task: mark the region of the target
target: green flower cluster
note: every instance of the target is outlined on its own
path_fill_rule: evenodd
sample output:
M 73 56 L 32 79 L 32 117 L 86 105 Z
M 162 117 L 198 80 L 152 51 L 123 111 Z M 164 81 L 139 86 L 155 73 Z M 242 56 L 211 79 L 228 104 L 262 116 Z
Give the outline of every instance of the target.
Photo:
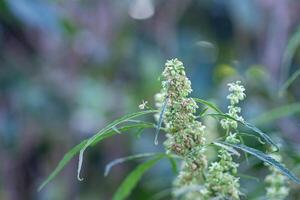
M 213 198 L 222 199 L 239 199 L 240 194 L 240 190 L 239 177 L 236 176 L 237 172 L 238 164 L 234 162 L 231 153 L 231 152 L 223 148 L 218 151 L 218 156 L 219 160 L 213 163 L 209 166 L 206 181 L 206 185 L 207 191 L 206 198 L 209 199 Z M 230 94 L 226 97 L 230 100 L 230 104 L 228 107 L 228 115 L 238 120 L 243 121 L 243 118 L 238 114 L 241 112 L 241 108 L 236 105 L 245 98 L 245 89 L 238 80 L 237 82 L 228 84 Z M 237 133 L 233 133 L 230 131 L 234 131 L 237 129 L 238 125 L 236 121 L 232 119 L 227 118 L 220 121 L 222 128 L 226 130 L 226 142 L 233 143 L 239 143 L 240 141 L 237 137 Z
M 265 181 L 267 185 L 267 189 L 266 187 L 267 193 L 267 198 L 271 200 L 275 199 L 278 200 L 283 200 L 288 196 L 289 192 L 289 187 L 287 187 L 287 177 L 286 177 L 273 167 L 271 166 L 269 166 L 269 170 L 272 172 L 270 174 L 266 176 Z M 281 156 L 278 154 L 274 154 L 270 156 L 274 157 L 273 158 L 280 162 L 281 160 Z
M 163 104 L 166 103 L 166 108 L 164 114 L 163 120 L 167 134 L 166 135 L 167 139 L 164 143 L 167 153 L 173 153 L 183 158 L 182 168 L 177 178 L 174 183 L 175 187 L 174 195 L 177 191 L 181 191 L 182 189 L 199 185 L 203 179 L 203 172 L 207 165 L 207 160 L 204 153 L 205 149 L 205 126 L 200 122 L 196 120 L 195 112 L 198 107 L 196 103 L 193 99 L 187 96 L 192 92 L 191 83 L 185 74 L 183 63 L 176 59 L 166 61 L 165 68 L 162 74 L 162 88 L 160 93 L 155 96 L 156 106 L 161 109 Z M 195 196 L 199 196 L 200 190 L 194 191 L 184 192 L 183 199 L 188 200 L 196 199 Z

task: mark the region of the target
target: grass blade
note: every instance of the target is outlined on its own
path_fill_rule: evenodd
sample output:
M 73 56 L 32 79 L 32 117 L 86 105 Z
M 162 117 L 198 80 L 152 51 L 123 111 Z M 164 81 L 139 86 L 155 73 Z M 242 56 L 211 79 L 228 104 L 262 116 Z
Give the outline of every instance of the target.
M 225 145 L 219 142 L 215 142 L 211 143 L 219 147 L 223 148 L 234 155 L 237 155 L 235 156 L 240 157 L 240 153 L 238 152 L 233 148 L 227 145 Z
M 218 113 L 223 113 L 217 106 L 212 103 L 199 98 L 193 98 L 194 101 L 201 104 L 205 105 L 210 108 L 217 112 Z
M 113 200 L 123 200 L 127 198 L 130 194 L 133 189 L 141 178 L 143 174 L 151 168 L 160 160 L 166 155 L 164 154 L 162 154 L 157 156 L 152 159 L 145 162 L 136 167 L 125 179 L 119 187 L 113 197 Z
M 58 175 L 58 174 L 72 158 L 77 155 L 77 154 L 84 145 L 86 144 L 87 140 L 84 140 L 79 144 L 74 147 L 68 152 L 66 153 L 62 159 L 58 164 L 54 171 L 49 175 L 45 181 L 44 180 L 40 186 L 39 185 L 38 191 L 40 191 L 54 178 Z
M 279 91 L 279 95 L 282 96 L 284 92 L 285 91 L 286 91 L 289 86 L 300 76 L 300 69 L 299 69 L 295 71 L 290 77 L 283 85 L 280 89 Z
M 279 148 L 277 144 L 265 133 L 253 125 L 247 122 L 243 122 L 243 126 L 244 125 L 248 128 L 255 132 L 256 133 L 258 133 L 263 140 L 269 144 L 275 147 L 277 149 L 274 151 L 279 151 Z
M 255 133 L 259 135 L 265 142 L 275 147 L 277 152 L 279 149 L 278 145 L 265 133 L 253 125 L 245 121 L 241 121 L 236 119 L 232 117 L 227 114 L 213 113 L 215 114 L 210 114 L 208 115 L 214 116 L 218 116 L 226 118 L 228 118 L 237 122 L 238 122 L 246 127 L 250 129 Z
M 271 110 L 264 113 L 260 116 L 254 119 L 253 121 L 256 125 L 259 124 L 263 124 L 272 122 L 283 117 L 289 116 L 295 114 L 299 114 L 300 112 L 300 103 L 294 103 L 292 104 L 284 105 Z
M 140 158 L 143 158 L 153 156 L 159 154 L 157 153 L 141 153 L 143 154 L 138 154 L 129 156 L 116 159 L 107 164 L 105 168 L 104 176 L 107 176 L 109 173 L 112 167 L 114 167 L 114 166 L 125 162 L 128 161 Z
M 65 166 L 65 165 L 69 163 L 72 158 L 74 158 L 85 145 L 87 141 L 86 139 L 79 144 L 77 145 L 67 152 L 58 164 L 52 173 L 48 176 L 46 180 L 42 182 L 43 183 L 39 186 L 38 191 L 42 190 L 50 181 L 56 177 Z M 122 132 L 130 130 L 136 128 L 153 128 L 156 126 L 155 125 L 150 123 L 144 122 L 140 122 L 135 124 L 130 125 L 126 125 L 118 129 L 118 130 Z M 103 135 L 95 140 L 91 145 L 92 146 L 96 145 L 96 144 L 102 140 L 115 134 L 117 133 L 113 130 L 111 130 L 106 133 L 108 134 Z
M 300 45 L 300 25 L 294 34 L 293 34 L 291 38 L 288 42 L 288 44 L 283 56 L 282 62 L 281 75 L 280 79 L 281 83 L 286 79 L 290 70 L 292 62 L 292 60 L 296 52 Z M 282 88 L 279 90 L 279 94 L 282 95 L 285 89 L 287 89 L 288 85 L 284 84 Z M 291 80 L 290 82 L 292 82 Z
M 297 177 L 282 164 L 274 159 L 270 156 L 256 149 L 240 144 L 234 144 L 226 142 L 219 142 L 225 145 L 230 146 L 248 153 L 267 163 L 271 165 L 275 168 L 280 172 L 286 176 L 291 180 L 298 184 L 300 184 L 300 179 Z
M 208 109 L 208 107 L 205 107 L 199 114 L 198 116 L 201 117 L 203 117 L 207 111 Z
M 178 169 L 176 159 L 175 161 L 174 157 L 170 156 L 168 156 L 168 158 L 170 162 L 172 169 L 172 170 L 174 174 L 178 174 Z
M 162 110 L 161 110 L 158 122 L 155 135 L 154 144 L 157 145 L 158 145 L 158 139 L 159 133 L 163 120 L 163 116 L 165 112 L 167 106 L 168 98 L 166 98 L 163 105 Z
M 148 111 L 143 111 L 130 114 L 124 116 L 114 121 L 101 130 L 93 136 L 87 140 L 87 141 L 83 148 L 80 150 L 79 155 L 79 160 L 78 164 L 77 177 L 79 181 L 81 181 L 83 180 L 80 176 L 81 169 L 83 161 L 83 157 L 85 150 L 95 141 L 100 139 L 98 138 L 103 138 L 112 128 L 122 123 L 135 118 L 143 115 L 157 112 L 157 110 L 146 110 Z

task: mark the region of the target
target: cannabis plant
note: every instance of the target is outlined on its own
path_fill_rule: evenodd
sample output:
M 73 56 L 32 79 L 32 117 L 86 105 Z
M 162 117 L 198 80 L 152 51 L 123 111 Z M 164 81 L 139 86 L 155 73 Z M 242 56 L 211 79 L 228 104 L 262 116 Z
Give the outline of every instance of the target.
M 155 105 L 157 109 L 149 109 L 147 100 L 138 106 L 142 111 L 126 115 L 112 122 L 90 138 L 83 141 L 68 152 L 59 163 L 57 167 L 41 185 L 38 190 L 43 189 L 64 167 L 74 156 L 79 155 L 77 178 L 81 181 L 83 179 L 80 174 L 83 162 L 84 154 L 88 147 L 92 147 L 105 139 L 121 132 L 137 130 L 141 133 L 145 129 L 155 129 L 154 145 L 158 145 L 158 133 L 164 130 L 166 138 L 164 142 L 165 152 L 140 154 L 117 159 L 107 165 L 104 175 L 108 174 L 113 166 L 129 160 L 144 157 L 150 157 L 147 161 L 136 167 L 124 180 L 114 194 L 113 199 L 118 200 L 126 199 L 138 182 L 143 174 L 157 163 L 160 159 L 168 159 L 175 172 L 180 162 L 180 168 L 173 182 L 172 193 L 174 199 L 193 200 L 224 199 L 240 199 L 243 195 L 239 181 L 238 168 L 239 164 L 234 157 L 241 155 L 237 150 L 245 152 L 263 161 L 270 170 L 270 174 L 265 178 L 266 186 L 266 198 L 279 200 L 287 198 L 289 191 L 288 180 L 300 184 L 300 180 L 282 164 L 278 146 L 267 134 L 249 123 L 241 115 L 241 109 L 238 104 L 246 97 L 244 86 L 238 81 L 228 84 L 229 92 L 227 98 L 229 102 L 228 111 L 224 112 L 212 103 L 199 98 L 192 98 L 190 95 L 192 91 L 191 82 L 187 77 L 183 63 L 177 59 L 167 60 L 161 76 L 161 91 L 155 95 Z M 273 152 L 264 152 L 246 145 L 242 142 L 243 135 L 239 130 L 240 126 L 249 129 L 249 133 L 265 144 L 265 149 L 273 149 Z M 223 133 L 219 138 L 213 141 L 208 140 L 209 132 L 201 121 L 205 117 L 213 117 L 218 121 Z M 217 147 L 217 158 L 210 162 L 208 158 L 208 146 Z M 145 115 L 154 115 L 155 123 L 142 121 L 137 119 Z M 198 112 L 203 105 L 203 110 Z

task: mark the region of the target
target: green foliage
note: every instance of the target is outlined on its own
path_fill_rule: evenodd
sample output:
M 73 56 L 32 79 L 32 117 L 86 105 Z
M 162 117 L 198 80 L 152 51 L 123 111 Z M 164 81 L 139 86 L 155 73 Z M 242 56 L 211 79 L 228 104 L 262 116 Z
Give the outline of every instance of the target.
M 136 185 L 141 178 L 144 173 L 151 168 L 160 160 L 165 157 L 165 154 L 161 154 L 154 157 L 154 158 L 147 161 L 141 164 L 132 171 L 125 179 L 119 187 L 115 193 L 113 197 L 113 200 L 123 200 L 127 198 L 130 194 L 132 190 Z
M 55 169 L 40 186 L 39 185 L 38 191 L 42 190 L 52 179 L 56 177 L 65 166 L 65 165 L 69 163 L 71 159 L 79 153 L 82 148 L 84 148 L 84 147 L 88 141 L 88 139 L 86 139 L 79 144 L 74 147 L 69 151 L 68 151 L 59 163 Z M 137 122 L 137 123 L 130 125 L 126 125 L 118 129 L 118 130 L 122 132 L 137 128 L 154 128 L 155 126 L 154 124 L 145 122 Z M 96 144 L 102 140 L 106 138 L 110 137 L 116 134 L 117 133 L 115 130 L 111 129 L 107 131 L 106 132 L 106 133 L 96 138 L 91 144 L 92 146 Z M 153 113 L 154 111 L 150 112 L 148 113 Z M 148 112 L 144 113 L 147 114 Z
M 52 179 L 56 177 L 59 173 L 65 166 L 65 165 L 69 163 L 70 161 L 80 150 L 86 144 L 87 140 L 84 140 L 79 144 L 74 147 L 69 151 L 68 151 L 62 159 L 58 164 L 54 171 L 49 175 L 45 181 L 39 186 L 38 191 L 42 190 Z
M 157 145 L 158 143 L 158 138 L 160 129 L 162 125 L 163 120 L 163 116 L 165 112 L 167 105 L 168 98 L 166 98 L 164 102 L 163 106 L 160 113 L 158 122 L 155 135 L 154 144 Z
M 220 116 L 222 117 L 231 119 L 240 123 L 246 127 L 253 131 L 253 133 L 258 134 L 258 136 L 260 136 L 263 141 L 274 147 L 275 147 L 276 151 L 280 150 L 279 149 L 278 145 L 265 133 L 255 126 L 245 121 L 238 120 L 226 114 L 218 113 L 214 113 L 216 114 L 209 114 L 212 116 Z M 248 134 L 250 134 L 249 132 Z
M 218 113 L 221 113 L 219 114 L 223 113 L 217 106 L 212 103 L 202 99 L 198 98 L 193 98 L 195 102 L 205 105 L 208 107 L 212 109 Z
M 296 114 L 300 114 L 300 103 L 295 103 L 291 104 L 285 105 L 278 107 L 277 107 L 269 111 L 264 112 L 263 114 L 254 119 L 254 123 L 257 125 L 262 124 L 266 124 L 274 121 L 283 117 L 285 117 Z
M 101 130 L 96 134 L 87 140 L 87 141 L 79 153 L 79 160 L 78 165 L 77 176 L 78 180 L 82 180 L 84 179 L 80 178 L 80 173 L 82 166 L 83 160 L 83 156 L 85 151 L 90 145 L 96 141 L 99 141 L 107 137 L 107 136 L 110 132 L 111 129 L 120 124 L 126 122 L 131 119 L 147 114 L 152 114 L 158 112 L 155 110 L 146 110 L 148 111 L 143 111 L 130 114 L 124 116 L 114 121 Z M 110 134 L 109 136 L 111 136 Z
M 291 172 L 279 162 L 270 156 L 256 149 L 240 144 L 234 144 L 222 141 L 219 142 L 219 143 L 241 150 L 252 155 L 265 162 L 269 164 L 278 170 L 283 174 L 289 178 L 291 180 L 298 184 L 300 184 L 300 179 Z
M 297 70 L 290 76 L 283 85 L 279 92 L 279 95 L 283 95 L 282 94 L 286 89 L 287 91 L 287 89 L 300 75 L 300 69 Z
M 145 128 L 155 128 L 155 137 L 154 144 L 158 145 L 158 135 L 161 129 L 166 132 L 167 139 L 164 144 L 166 148 L 166 153 L 146 153 L 138 154 L 116 159 L 109 163 L 106 167 L 104 174 L 106 177 L 115 165 L 131 160 L 148 157 L 154 157 L 137 166 L 124 180 L 120 185 L 113 197 L 113 200 L 121 200 L 126 199 L 142 177 L 144 173 L 154 166 L 157 162 L 164 158 L 169 160 L 172 168 L 177 177 L 174 182 L 174 188 L 173 195 L 187 200 L 203 198 L 205 199 L 216 198 L 230 198 L 238 200 L 241 194 L 240 189 L 239 179 L 237 171 L 239 164 L 233 160 L 232 155 L 240 156 L 239 152 L 234 149 L 237 149 L 254 156 L 266 163 L 296 183 L 300 185 L 300 179 L 286 168 L 284 165 L 267 154 L 254 148 L 244 145 L 243 135 L 252 136 L 262 143 L 267 144 L 274 148 L 278 151 L 279 149 L 276 143 L 272 140 L 270 136 L 255 126 L 245 121 L 240 114 L 241 110 L 237 103 L 245 98 L 245 88 L 238 82 L 228 84 L 230 93 L 226 98 L 231 101 L 226 114 L 214 104 L 208 101 L 198 98 L 189 98 L 188 95 L 192 92 L 191 84 L 185 73 L 183 63 L 176 59 L 167 61 L 162 77 L 162 91 L 156 95 L 156 104 L 159 110 L 146 110 L 126 115 L 112 122 L 91 137 L 83 141 L 67 152 L 55 169 L 41 185 L 39 191 L 47 185 L 52 179 L 56 177 L 59 173 L 70 160 L 79 153 L 79 158 L 77 176 L 78 180 L 82 180 L 80 174 L 83 162 L 83 156 L 85 151 L 88 147 L 93 146 L 105 139 L 128 130 L 137 129 L 136 134 L 138 137 Z M 208 163 L 206 156 L 206 148 L 209 144 L 206 143 L 205 133 L 206 127 L 197 119 L 207 115 L 220 119 L 219 121 L 226 134 L 222 141 L 213 141 L 211 144 L 219 147 L 218 156 L 219 160 L 214 162 Z M 266 122 L 294 113 L 298 112 L 300 107 L 297 103 L 277 108 L 261 116 L 259 120 Z M 157 120 L 157 124 L 136 120 L 134 119 L 149 114 L 156 114 Z M 238 131 L 238 123 L 251 130 L 250 134 Z M 197 103 L 202 104 L 205 106 L 198 116 L 194 115 L 197 111 L 198 107 Z M 176 158 L 182 159 L 182 167 L 178 173 Z M 141 110 L 145 108 L 146 101 L 140 106 Z M 207 114 L 208 108 L 215 112 Z M 119 127 L 118 126 L 124 123 L 130 123 Z M 269 176 L 271 180 L 274 176 Z M 286 190 L 286 196 L 289 190 Z
M 141 153 L 143 154 L 138 154 L 129 156 L 116 159 L 107 164 L 105 168 L 104 176 L 107 176 L 109 173 L 112 167 L 113 167 L 118 164 L 124 163 L 124 162 L 140 158 L 150 157 L 158 154 L 156 153 Z
M 285 78 L 286 79 L 288 73 L 291 67 L 292 61 L 297 49 L 299 48 L 300 44 L 300 26 L 292 36 L 289 41 L 286 49 L 283 56 L 282 67 L 282 69 L 281 78 L 283 82 Z M 285 91 L 300 74 L 300 70 L 297 70 L 282 86 L 279 91 L 279 95 L 282 95 Z

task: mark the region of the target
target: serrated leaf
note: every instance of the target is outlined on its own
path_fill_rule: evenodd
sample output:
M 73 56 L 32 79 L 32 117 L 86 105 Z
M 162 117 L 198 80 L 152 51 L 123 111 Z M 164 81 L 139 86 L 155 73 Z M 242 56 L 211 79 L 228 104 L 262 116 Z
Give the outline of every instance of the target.
M 291 180 L 298 184 L 300 184 L 300 179 L 296 176 L 290 171 L 282 164 L 270 156 L 256 149 L 240 144 L 234 144 L 226 142 L 220 141 L 220 143 L 233 147 L 248 153 L 267 163 L 271 165 L 284 175 L 288 177 Z
M 208 115 L 214 116 L 218 116 L 226 118 L 228 118 L 237 122 L 241 124 L 250 129 L 260 136 L 265 142 L 275 147 L 277 152 L 279 149 L 278 145 L 265 133 L 253 125 L 245 121 L 241 121 L 234 118 L 228 115 L 229 114 L 213 113 L 215 114 L 210 114 Z
M 162 154 L 157 156 L 152 159 L 145 162 L 136 167 L 125 179 L 119 187 L 115 193 L 113 197 L 113 200 L 123 200 L 127 198 L 130 194 L 133 189 L 137 184 L 141 178 L 143 174 L 151 168 L 160 160 L 166 155 Z
M 202 99 L 198 98 L 193 98 L 194 101 L 201 104 L 205 105 L 210 108 L 217 112 L 218 113 L 223 113 L 217 106 L 212 103 Z
M 162 107 L 162 110 L 161 110 L 157 126 L 155 134 L 154 144 L 157 145 L 158 143 L 158 139 L 159 133 L 163 120 L 163 116 L 165 112 L 167 106 L 168 98 L 166 98 Z
M 86 144 L 87 140 L 85 140 L 80 143 L 67 152 L 58 164 L 52 173 L 48 176 L 46 180 L 42 182 L 43 183 L 39 186 L 38 191 L 42 190 L 52 179 L 56 177 L 65 166 L 65 165 L 69 163 L 72 158 L 75 157 L 84 146 Z M 135 124 L 130 125 L 126 125 L 118 129 L 122 132 L 132 129 L 137 128 L 153 128 L 156 126 L 155 125 L 150 123 L 144 122 L 140 122 Z M 117 133 L 113 130 L 111 130 L 106 133 L 108 134 L 103 135 L 95 140 L 91 145 L 92 146 L 93 146 L 102 140 L 108 137 L 115 135 Z
M 128 161 L 140 158 L 143 158 L 153 156 L 159 154 L 157 153 L 141 153 L 143 154 L 138 154 L 129 156 L 116 159 L 107 164 L 105 168 L 104 176 L 107 176 L 109 173 L 112 167 L 114 167 L 114 166 L 125 162 Z
M 77 179 L 80 181 L 84 180 L 80 177 L 80 176 L 83 160 L 83 156 L 86 149 L 94 142 L 105 137 L 110 131 L 112 128 L 122 123 L 135 118 L 143 115 L 157 112 L 157 110 L 146 110 L 148 111 L 143 111 L 130 114 L 124 116 L 114 121 L 101 130 L 96 134 L 87 140 L 86 144 L 84 146 L 80 151 L 79 154 L 79 158 L 77 174 Z

